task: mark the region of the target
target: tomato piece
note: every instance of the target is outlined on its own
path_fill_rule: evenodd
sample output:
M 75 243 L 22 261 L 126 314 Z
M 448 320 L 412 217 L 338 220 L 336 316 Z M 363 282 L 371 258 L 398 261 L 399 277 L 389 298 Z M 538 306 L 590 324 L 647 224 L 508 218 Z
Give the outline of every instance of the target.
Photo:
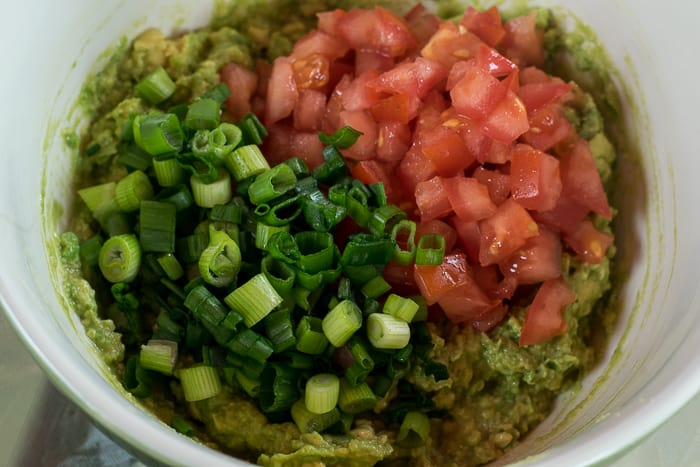
M 522 102 L 513 91 L 507 90 L 505 98 L 501 100 L 485 121 L 482 127 L 483 132 L 495 140 L 503 143 L 510 144 L 529 129 L 529 124 L 526 110 Z
M 255 71 L 257 78 L 257 86 L 255 94 L 264 98 L 266 95 L 270 77 L 272 72 L 273 64 L 259 58 L 256 62 Z
M 494 47 L 502 40 L 506 33 L 501 21 L 500 14 L 498 8 L 494 6 L 485 11 L 481 11 L 469 6 L 460 22 L 464 26 L 470 31 L 491 47 Z
M 420 148 L 425 157 L 429 160 L 439 175 L 444 176 L 452 176 L 470 166 L 475 160 L 468 151 L 460 134 L 453 128 L 448 127 L 444 125 L 438 125 L 433 128 L 422 130 L 419 134 L 419 138 Z
M 494 49 L 484 44 L 479 44 L 479 45 L 476 51 L 476 62 L 479 67 L 485 70 L 490 74 L 497 77 L 501 77 L 513 74 L 518 71 L 518 67 L 514 63 Z
M 575 301 L 576 296 L 565 281 L 561 278 L 546 280 L 540 287 L 527 311 L 522 328 L 519 342 L 520 346 L 532 345 L 545 342 L 556 336 L 564 334 L 568 327 L 563 315 L 564 308 L 569 304 Z
M 264 140 L 261 149 L 269 163 L 275 165 L 281 163 L 289 158 L 288 151 L 292 134 L 294 130 L 290 124 L 280 122 L 272 125 L 267 125 L 268 136 Z
M 290 136 L 286 159 L 297 157 L 305 161 L 311 171 L 325 161 L 322 154 L 324 146 L 318 137 L 317 132 L 306 132 L 292 131 Z
M 481 40 L 475 35 L 469 32 L 463 32 L 459 30 L 458 26 L 450 22 L 442 22 L 435 33 L 421 50 L 420 55 L 427 58 L 442 64 L 446 69 L 450 69 L 457 62 L 471 58 L 475 58 L 479 44 L 482 44 Z
M 522 140 L 534 147 L 543 151 L 547 151 L 560 143 L 565 143 L 576 138 L 576 130 L 566 118 L 563 111 L 563 107 L 559 102 L 554 102 L 541 107 L 529 116 L 530 128 L 527 132 L 522 135 Z
M 446 78 L 449 70 L 439 63 L 435 61 L 421 57 L 417 57 L 414 61 L 405 61 L 386 71 L 377 78 L 368 82 L 368 86 L 379 92 L 384 92 L 394 94 L 398 93 L 415 96 L 422 98 L 432 89 Z
M 452 213 L 452 208 L 446 194 L 441 177 L 437 176 L 425 181 L 419 182 L 416 186 L 414 195 L 415 195 L 416 204 L 419 210 L 421 218 L 421 222 L 425 222 L 446 216 Z
M 275 59 L 273 65 L 267 89 L 266 97 L 265 120 L 266 125 L 270 125 L 283 119 L 291 115 L 298 100 L 299 94 L 295 80 L 291 59 L 282 56 Z
M 392 181 L 392 180 L 382 164 L 376 160 L 364 160 L 350 165 L 350 170 L 352 177 L 361 181 L 365 184 L 371 184 L 382 183 L 384 186 L 386 195 L 389 202 L 396 202 L 397 198 L 397 192 Z
M 510 179 L 512 198 L 528 210 L 547 211 L 554 208 L 561 194 L 562 186 L 559 170 L 559 160 L 550 155 L 524 144 L 516 144 L 511 153 Z
M 470 273 L 466 257 L 464 253 L 458 251 L 444 256 L 443 262 L 439 265 L 413 265 L 414 279 L 422 296 L 425 298 L 428 305 L 434 304 L 449 291 L 463 285 L 473 283 Z
M 450 224 L 438 219 L 434 219 L 427 222 L 422 222 L 417 225 L 415 236 L 415 242 L 417 243 L 420 239 L 423 236 L 430 233 L 441 234 L 445 239 L 445 249 L 446 253 L 450 253 L 453 249 L 457 241 L 457 232 Z
M 488 188 L 473 178 L 469 178 L 462 176 L 458 176 L 443 179 L 443 185 L 452 208 L 456 215 L 468 222 L 480 220 L 491 216 L 495 214 L 497 210 L 497 206 L 493 202 L 489 194 Z
M 452 104 L 458 113 L 474 120 L 482 120 L 489 116 L 504 98 L 508 89 L 503 87 L 499 80 L 494 77 L 485 70 L 475 65 L 464 70 L 463 76 L 454 86 L 450 91 L 450 96 L 452 100 Z
M 400 93 L 378 100 L 370 109 L 372 115 L 378 122 L 391 121 L 395 121 L 403 124 L 407 124 L 412 120 L 418 116 L 419 110 L 422 103 L 418 97 L 406 94 Z
M 225 103 L 227 113 L 235 123 L 251 111 L 251 100 L 257 89 L 258 78 L 256 73 L 249 69 L 232 62 L 224 65 L 220 71 L 220 80 L 230 89 L 230 94 Z
M 350 10 L 337 21 L 336 33 L 353 48 L 359 50 L 369 50 L 393 57 L 403 56 L 409 50 L 417 47 L 417 43 L 405 21 L 382 7 L 376 6 L 373 10 L 357 9 Z
M 503 165 L 511 161 L 511 153 L 512 145 L 492 140 L 492 142 L 489 146 L 488 150 L 481 156 L 480 162 L 483 164 L 489 163 Z
M 538 225 L 524 208 L 510 197 L 498 207 L 494 215 L 484 220 L 479 221 L 479 225 L 481 236 L 479 252 L 479 261 L 482 266 L 501 262 L 507 258 L 524 245 L 527 239 L 538 234 Z
M 377 156 L 378 159 L 385 162 L 397 162 L 402 160 L 409 149 L 411 144 L 411 130 L 409 126 L 395 121 L 380 121 L 378 125 Z
M 321 91 L 309 89 L 304 89 L 299 94 L 299 98 L 293 112 L 293 124 L 295 129 L 302 131 L 319 131 L 326 111 L 326 95 Z
M 384 267 L 382 274 L 384 278 L 392 287 L 392 292 L 402 295 L 413 295 L 419 290 L 414 277 L 414 269 L 413 264 L 403 265 L 392 261 Z
M 470 325 L 477 330 L 483 332 L 488 332 L 499 324 L 505 317 L 507 315 L 508 309 L 504 304 L 500 303 L 481 313 L 476 320 L 471 321 Z
M 355 55 L 354 65 L 356 77 L 368 71 L 373 70 L 379 72 L 389 71 L 394 65 L 394 61 L 392 57 L 374 51 L 366 50 L 356 50 Z
M 358 111 L 341 111 L 339 114 L 339 128 L 345 126 L 349 126 L 362 133 L 357 140 L 354 145 L 346 149 L 341 150 L 342 154 L 348 158 L 358 160 L 365 160 L 374 158 L 376 154 L 377 126 L 368 111 L 360 110 Z
M 562 193 L 558 200 L 556 205 L 553 209 L 543 212 L 533 212 L 532 215 L 537 222 L 543 224 L 552 229 L 566 234 L 574 232 L 578 227 L 581 222 L 585 219 L 589 211 L 572 200 L 566 193 Z
M 606 194 L 604 189 L 587 141 L 580 138 L 567 153 L 563 154 L 560 160 L 560 169 L 563 187 L 563 191 L 574 201 L 580 205 L 606 218 L 611 220 L 611 212 Z
M 477 221 L 466 222 L 459 217 L 455 215 L 448 219 L 454 228 L 457 234 L 457 238 L 460 245 L 466 254 L 472 264 L 478 264 L 478 259 L 481 236 L 478 223 Z
M 294 76 L 294 80 L 298 89 L 325 89 L 330 81 L 330 62 L 328 58 L 320 54 L 313 54 L 306 57 L 292 60 L 292 65 Z
M 548 74 L 539 68 L 532 66 L 528 66 L 520 69 L 520 83 L 523 87 L 528 84 L 543 83 L 547 83 L 553 78 Z
M 418 184 L 435 176 L 437 173 L 435 168 L 428 158 L 425 157 L 420 149 L 414 145 L 409 150 L 399 164 L 397 171 L 397 176 L 402 186 L 407 192 L 412 193 L 415 191 Z
M 346 74 L 338 82 L 328 99 L 325 113 L 322 124 L 322 130 L 327 133 L 332 133 L 342 126 L 340 120 L 340 112 L 344 110 L 343 96 L 350 86 L 352 82 L 351 76 Z
M 533 12 L 529 14 L 516 17 L 506 22 L 504 26 L 506 33 L 499 46 L 505 56 L 514 62 L 518 67 L 522 68 L 529 65 L 540 66 L 544 63 L 543 31 L 537 29 L 536 24 L 536 14 Z
M 574 231 L 564 237 L 565 242 L 585 261 L 592 264 L 597 264 L 601 262 L 614 239 L 613 235 L 598 230 L 589 219 L 584 219 Z
M 318 20 L 317 25 L 317 29 L 330 35 L 335 35 L 338 28 L 338 25 L 341 19 L 345 16 L 346 10 L 336 9 L 334 10 L 324 11 L 316 14 Z
M 428 41 L 437 30 L 440 24 L 440 19 L 435 15 L 429 12 L 424 5 L 418 3 L 404 16 L 408 26 L 417 42 L 420 47 L 426 44 Z
M 499 264 L 500 270 L 504 276 L 514 276 L 518 284 L 534 284 L 559 277 L 561 273 L 561 263 L 562 247 L 560 237 L 555 233 L 543 226 L 539 226 L 539 234 L 528 239 L 525 244 L 507 259 Z
M 294 60 L 303 59 L 311 56 L 318 55 L 325 57 L 329 62 L 342 57 L 349 51 L 349 46 L 343 41 L 332 33 L 328 33 L 318 29 L 314 29 L 298 40 L 294 45 L 290 55 Z
M 494 143 L 492 139 L 484 134 L 481 130 L 479 124 L 469 119 L 460 117 L 455 112 L 455 117 L 458 117 L 456 127 L 465 145 L 469 154 L 480 163 L 484 163 L 490 161 L 489 154 Z M 449 120 L 444 123 L 453 122 Z
M 475 169 L 472 175 L 477 180 L 488 188 L 489 195 L 495 204 L 499 205 L 505 201 L 510 194 L 511 187 L 510 182 L 510 175 L 501 173 L 500 171 L 486 169 L 480 166 Z
M 573 84 L 569 83 L 565 83 L 559 79 L 549 79 L 551 81 L 526 84 L 521 86 L 518 93 L 529 114 L 533 113 L 544 106 L 560 99 L 573 89 Z
M 521 73 L 517 69 L 511 73 L 501 80 L 502 85 L 513 92 L 517 94 L 519 93 L 520 87 L 519 74 Z
M 471 276 L 469 276 L 469 281 L 465 284 L 448 291 L 439 298 L 438 303 L 448 319 L 454 323 L 459 323 L 470 322 L 478 319 L 483 313 L 497 305 L 497 302 L 491 299 L 484 293 Z
M 354 111 L 370 109 L 374 105 L 380 100 L 381 94 L 366 85 L 381 74 L 376 70 L 368 70 L 349 82 L 346 87 L 341 88 L 341 101 L 345 110 Z

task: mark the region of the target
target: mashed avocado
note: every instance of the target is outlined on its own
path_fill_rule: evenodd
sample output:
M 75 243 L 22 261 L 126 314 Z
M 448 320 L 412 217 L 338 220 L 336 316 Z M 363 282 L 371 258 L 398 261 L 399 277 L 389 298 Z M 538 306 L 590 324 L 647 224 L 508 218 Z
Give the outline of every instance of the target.
M 513 307 L 505 321 L 491 332 L 483 333 L 447 322 L 429 325 L 434 345 L 430 357 L 448 367 L 450 378 L 437 382 L 418 365 L 411 370 L 408 381 L 429 395 L 436 408 L 449 416 L 431 419 L 431 437 L 425 446 L 412 449 L 396 446 L 395 432 L 378 420 L 357 420 L 347 435 L 302 434 L 292 422 L 271 423 L 250 399 L 228 388 L 215 397 L 199 402 L 174 404 L 157 393 L 142 402 L 169 424 L 178 413 L 195 421 L 198 440 L 235 455 L 267 466 L 349 465 L 422 465 L 463 466 L 485 463 L 497 458 L 547 416 L 557 395 L 573 386 L 596 360 L 596 349 L 592 346 L 598 314 L 605 305 L 603 298 L 610 289 L 610 271 L 614 246 L 601 263 L 592 266 L 566 254 L 562 265 L 563 275 L 578 297 L 565 311 L 568 332 L 543 344 L 521 347 L 517 343 L 527 306 Z M 79 188 L 122 178 L 124 169 L 118 162 L 122 132 L 131 115 L 149 110 L 147 105 L 132 89 L 141 78 L 162 65 L 178 86 L 171 102 L 186 102 L 203 94 L 219 81 L 218 70 L 224 63 L 233 62 L 252 68 L 258 58 L 270 59 L 289 52 L 293 43 L 314 24 L 313 12 L 339 7 L 362 6 L 362 2 L 315 1 L 308 2 L 277 1 L 270 6 L 251 1 L 233 2 L 231 6 L 222 5 L 210 27 L 170 38 L 155 30 L 145 30 L 128 48 L 124 45 L 104 69 L 86 83 L 81 100 L 93 121 L 82 139 L 97 148 L 91 156 L 81 158 Z M 65 233 L 61 243 L 66 295 L 107 362 L 114 364 L 118 373 L 123 372 L 124 344 L 112 321 L 100 319 L 94 291 L 83 277 L 90 277 L 86 267 L 80 268 L 77 236 Z M 567 118 L 589 143 L 604 185 L 609 188 L 616 151 L 605 134 L 599 103 L 586 93 L 581 106 L 568 109 Z M 562 50 L 578 50 L 582 39 L 556 31 L 554 17 L 542 9 L 536 18 L 547 31 L 547 50 L 554 68 Z M 92 220 L 84 209 L 78 209 L 70 229 L 83 239 L 93 234 Z M 597 64 L 588 53 L 575 64 L 589 70 Z M 596 217 L 596 227 L 609 231 L 609 221 Z M 399 391 L 393 387 L 386 400 L 378 402 L 377 411 Z M 614 109 L 615 98 L 605 99 L 605 110 Z M 181 388 L 172 387 L 172 394 L 181 395 Z M 396 8 L 407 2 L 394 2 Z

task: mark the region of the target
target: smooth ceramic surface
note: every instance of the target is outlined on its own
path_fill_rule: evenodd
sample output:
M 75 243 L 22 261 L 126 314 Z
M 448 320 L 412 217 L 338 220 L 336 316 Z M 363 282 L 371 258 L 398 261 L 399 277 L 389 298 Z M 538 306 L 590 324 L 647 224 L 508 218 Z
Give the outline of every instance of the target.
M 638 148 L 623 155 L 618 204 L 621 208 L 618 236 L 619 253 L 631 267 L 619 296 L 625 325 L 619 327 L 604 363 L 585 379 L 580 391 L 561 398 L 554 414 L 524 443 L 512 451 L 503 462 L 534 455 L 523 462 L 541 465 L 580 465 L 603 461 L 638 441 L 680 409 L 700 388 L 700 363 L 694 359 L 700 336 L 697 265 L 700 261 L 700 221 L 693 208 L 700 191 L 695 175 L 700 168 L 700 160 L 694 156 L 696 128 L 695 109 L 700 108 L 700 95 L 691 81 L 699 69 L 692 45 L 700 41 L 700 32 L 693 23 L 700 15 L 700 5 L 673 0 L 660 7 L 657 2 L 624 0 L 540 1 L 540 5 L 565 5 L 597 32 L 617 66 L 628 91 L 625 118 Z M 120 394 L 105 376 L 105 369 L 74 315 L 65 312 L 51 282 L 57 279 L 44 245 L 55 242 L 69 190 L 71 168 L 61 133 L 81 121 L 74 104 L 81 84 L 101 53 L 123 35 L 131 37 L 147 25 L 170 31 L 205 24 L 213 2 L 111 0 L 16 3 L 0 7 L 0 50 L 4 66 L 0 78 L 0 131 L 3 142 L 0 177 L 0 233 L 4 242 L 0 270 L 0 301 L 15 329 L 56 386 L 124 445 L 142 454 L 170 464 L 232 465 L 235 461 L 174 433 Z M 42 214 L 59 222 L 42 223 Z

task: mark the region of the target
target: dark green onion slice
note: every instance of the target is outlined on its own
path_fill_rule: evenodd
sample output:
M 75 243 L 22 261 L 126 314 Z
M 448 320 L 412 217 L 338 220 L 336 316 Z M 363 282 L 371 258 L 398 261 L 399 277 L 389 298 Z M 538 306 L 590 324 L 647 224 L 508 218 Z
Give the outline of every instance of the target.
M 349 172 L 346 162 L 341 153 L 334 146 L 329 146 L 323 149 L 324 162 L 314 169 L 313 173 L 313 177 L 319 181 L 327 185 L 331 185 L 343 178 L 348 176 Z
M 270 313 L 264 320 L 266 334 L 272 343 L 273 347 L 275 353 L 280 353 L 292 348 L 296 345 L 296 339 L 292 322 L 290 311 L 278 310 Z
M 162 66 L 161 66 L 137 83 L 134 89 L 140 95 L 150 103 L 155 105 L 160 103 L 169 98 L 175 91 L 176 85 Z
M 277 259 L 270 255 L 267 255 L 261 262 L 261 271 L 267 278 L 270 283 L 281 296 L 285 296 L 289 294 L 294 286 L 295 278 L 295 271 L 287 264 Z
M 235 180 L 239 182 L 243 180 L 257 175 L 265 171 L 271 169 L 267 161 L 257 145 L 245 145 L 238 148 L 225 156 L 224 161 L 227 168 L 233 176 Z
M 373 210 L 368 222 L 368 227 L 371 233 L 375 235 L 380 236 L 391 230 L 396 223 L 406 218 L 406 212 L 394 205 L 389 204 L 377 208 Z
M 359 233 L 352 237 L 343 251 L 340 261 L 344 266 L 361 266 L 373 264 L 377 264 L 381 265 L 388 264 L 393 256 L 395 246 L 394 241 L 388 238 L 377 238 L 371 235 Z
M 122 383 L 125 389 L 138 398 L 145 398 L 151 395 L 151 379 L 148 371 L 140 366 L 140 360 L 138 355 L 132 355 L 127 361 L 125 367 L 125 373 Z
M 134 120 L 133 125 L 135 142 L 144 150 L 148 153 L 154 156 L 178 152 L 182 149 L 185 137 L 177 116 L 173 114 L 165 113 L 167 114 L 153 114 L 142 116 L 137 116 Z
M 259 120 L 255 114 L 249 112 L 238 124 L 243 134 L 243 144 L 254 145 L 260 145 L 268 134 L 268 133 L 265 127 Z
M 261 376 L 261 385 L 259 397 L 260 405 L 264 413 L 272 413 L 290 409 L 299 396 L 298 382 L 299 376 L 298 372 L 292 368 L 276 363 L 270 363 L 264 369 Z
M 181 417 L 176 415 L 173 418 L 171 422 L 171 427 L 177 431 L 177 432 L 186 436 L 192 436 L 194 433 L 194 429 L 191 424 L 189 424 L 186 420 Z
M 296 349 L 300 352 L 313 355 L 319 355 L 323 353 L 328 345 L 328 340 L 323 331 L 321 318 L 309 316 L 305 316 L 300 319 L 295 332 L 296 340 L 297 338 Z
M 224 83 L 219 83 L 201 96 L 203 100 L 204 99 L 212 99 L 216 101 L 220 104 L 223 104 L 226 99 L 231 95 L 229 87 Z
M 349 126 L 344 126 L 332 134 L 328 134 L 323 132 L 319 132 L 319 138 L 321 142 L 327 145 L 334 146 L 339 149 L 346 149 L 352 146 L 363 133 Z
M 122 164 L 132 169 L 146 171 L 155 161 L 152 155 L 145 151 L 136 144 L 132 142 L 124 142 L 118 146 L 118 150 L 117 161 Z
M 139 238 L 143 251 L 149 252 L 166 253 L 174 253 L 175 245 L 176 209 L 172 203 L 145 200 L 140 203 L 139 216 Z
M 102 235 L 97 234 L 80 243 L 80 258 L 83 263 L 91 267 L 97 266 L 99 261 L 99 253 L 104 242 Z
M 296 181 L 296 177 L 290 167 L 284 164 L 280 164 L 257 175 L 255 179 L 248 189 L 249 198 L 251 202 L 256 205 L 267 203 L 294 188 Z
M 265 337 L 248 328 L 244 328 L 235 334 L 226 345 L 231 351 L 241 356 L 263 363 L 271 356 L 274 350 L 271 341 Z
M 211 98 L 202 98 L 190 104 L 189 104 L 184 124 L 188 127 L 195 130 L 210 130 L 216 128 L 219 124 L 221 111 L 220 107 L 221 103 Z

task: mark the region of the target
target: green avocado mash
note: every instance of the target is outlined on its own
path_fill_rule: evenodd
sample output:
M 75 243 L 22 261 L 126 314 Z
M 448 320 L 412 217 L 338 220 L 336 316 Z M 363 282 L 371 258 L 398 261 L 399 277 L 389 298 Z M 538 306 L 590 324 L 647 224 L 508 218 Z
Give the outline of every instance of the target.
M 563 275 L 578 297 L 565 311 L 568 332 L 543 344 L 519 347 L 518 340 L 527 306 L 515 307 L 503 323 L 487 334 L 449 323 L 429 324 L 434 346 L 430 357 L 448 367 L 450 378 L 437 382 L 419 367 L 412 368 L 407 380 L 431 396 L 437 408 L 449 416 L 431 419 L 431 436 L 425 446 L 409 449 L 395 445 L 396 432 L 370 418 L 356 420 L 348 435 L 301 434 L 293 422 L 271 423 L 247 397 L 225 388 L 218 396 L 198 402 L 184 403 L 180 387 L 164 388 L 141 402 L 169 424 L 177 415 L 195 421 L 197 440 L 242 458 L 268 466 L 354 465 L 421 465 L 464 466 L 486 463 L 497 458 L 547 416 L 556 397 L 576 384 L 580 377 L 596 362 L 597 350 L 595 346 L 610 284 L 612 246 L 602 263 L 591 265 L 564 254 Z M 87 81 L 80 100 L 93 121 L 81 140 L 97 149 L 91 155 L 80 159 L 78 188 L 122 178 L 124 169 L 117 162 L 122 130 L 132 114 L 148 111 L 148 104 L 134 94 L 133 87 L 142 78 L 162 65 L 177 85 L 173 103 L 186 102 L 202 94 L 219 82 L 218 68 L 230 61 L 252 68 L 257 58 L 270 59 L 289 52 L 293 43 L 314 24 L 314 12 L 340 7 L 362 6 L 362 2 L 317 0 L 311 2 L 279 1 L 262 4 L 251 0 L 221 4 L 209 27 L 171 38 L 154 29 L 145 30 L 129 47 L 123 46 L 108 65 Z M 69 233 L 62 236 L 61 252 L 66 294 L 72 308 L 79 314 L 89 336 L 118 374 L 123 374 L 124 345 L 107 311 L 98 315 L 101 290 L 93 291 L 85 279 L 90 279 L 88 268 L 80 267 L 78 242 L 93 235 L 93 221 L 86 210 L 78 206 Z M 567 117 L 581 135 L 588 140 L 604 185 L 609 188 L 616 151 L 605 134 L 601 110 L 608 116 L 615 108 L 615 99 L 599 93 L 583 96 L 584 106 L 568 109 Z M 546 44 L 551 66 L 560 69 L 561 52 L 572 50 L 575 61 L 566 68 L 570 72 L 577 67 L 590 71 L 598 63 L 580 46 L 583 35 L 565 34 L 556 29 L 556 16 L 542 9 L 537 21 L 546 31 Z M 394 387 L 377 405 L 376 410 L 397 394 Z M 595 218 L 596 226 L 610 232 L 608 220 Z M 389 6 L 405 9 L 406 1 L 394 1 Z M 175 402 L 162 394 L 170 391 L 177 397 Z

